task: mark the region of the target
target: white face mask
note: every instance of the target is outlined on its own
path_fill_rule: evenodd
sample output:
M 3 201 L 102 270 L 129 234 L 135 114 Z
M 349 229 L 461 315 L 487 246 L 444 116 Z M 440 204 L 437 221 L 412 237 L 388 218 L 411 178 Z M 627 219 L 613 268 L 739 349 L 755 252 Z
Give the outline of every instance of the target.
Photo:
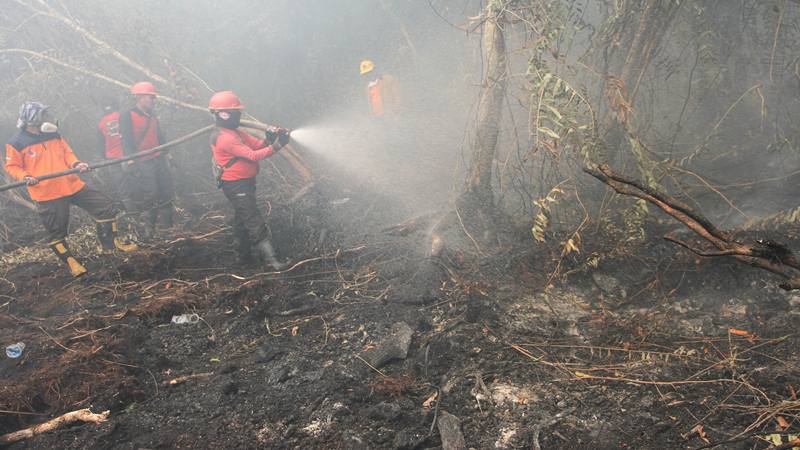
M 42 133 L 54 133 L 58 131 L 58 126 L 55 124 L 49 122 L 45 122 L 41 124 L 39 128 Z

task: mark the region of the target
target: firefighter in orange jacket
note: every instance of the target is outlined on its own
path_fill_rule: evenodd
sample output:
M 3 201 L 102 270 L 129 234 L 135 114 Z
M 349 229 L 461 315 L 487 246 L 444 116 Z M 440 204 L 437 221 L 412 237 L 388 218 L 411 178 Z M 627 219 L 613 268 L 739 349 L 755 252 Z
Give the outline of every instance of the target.
M 373 116 L 381 118 L 388 117 L 394 117 L 399 113 L 400 101 L 400 97 L 396 79 L 392 76 L 388 74 L 382 74 L 376 68 L 375 63 L 371 60 L 363 60 L 360 64 L 360 75 L 367 81 L 366 94 L 369 102 L 370 110 Z
M 171 173 L 165 155 L 159 152 L 136 160 L 133 164 L 123 165 L 127 173 L 126 183 L 128 202 L 127 208 L 129 212 L 141 215 L 147 214 L 146 222 L 139 233 L 149 237 L 154 236 L 160 215 L 166 229 L 173 227 L 173 213 L 172 202 L 174 191 Z M 164 143 L 165 139 L 154 109 L 157 93 L 154 86 L 148 82 L 140 82 L 133 85 L 130 91 L 136 102 L 135 107 L 120 113 L 119 124 L 123 152 L 126 156 L 151 149 Z
M 103 117 L 99 120 L 97 129 L 98 147 L 100 155 L 102 159 L 115 159 L 123 157 L 122 142 L 119 127 L 119 119 L 120 115 L 118 102 L 115 99 L 109 98 L 103 102 L 103 109 L 104 113 Z M 122 194 L 124 191 L 124 174 L 120 165 L 112 165 L 106 167 L 101 173 L 104 186 L 104 190 L 112 199 L 118 207 L 124 208 L 124 204 L 122 200 Z
M 60 260 L 68 266 L 72 275 L 76 277 L 86 273 L 86 269 L 71 253 L 65 240 L 68 233 L 70 206 L 74 204 L 91 214 L 96 222 L 98 240 L 105 250 L 117 249 L 126 252 L 137 250 L 137 245 L 124 242 L 116 236 L 117 229 L 116 220 L 117 211 L 111 199 L 87 185 L 75 174 L 41 181 L 36 177 L 77 167 L 82 172 L 89 170 L 89 166 L 77 159 L 69 145 L 57 132 L 56 122 L 49 116 L 48 106 L 35 102 L 27 102 L 21 106 L 17 127 L 21 130 L 7 143 L 5 169 L 14 179 L 27 182 L 29 195 L 36 203 L 38 213 L 50 239 L 49 245 Z
M 279 260 L 270 241 L 270 233 L 265 221 L 257 205 L 256 196 L 256 177 L 259 171 L 259 161 L 273 155 L 289 142 L 289 134 L 288 130 L 268 131 L 265 140 L 260 140 L 239 129 L 241 114 L 244 108 L 238 96 L 231 91 L 224 91 L 213 94 L 209 103 L 209 109 L 214 117 L 217 128 L 213 132 L 210 140 L 214 170 L 218 185 L 234 208 L 234 234 L 238 242 L 240 263 L 249 265 L 253 260 L 251 250 L 254 246 L 264 263 L 279 271 L 283 270 L 289 265 Z

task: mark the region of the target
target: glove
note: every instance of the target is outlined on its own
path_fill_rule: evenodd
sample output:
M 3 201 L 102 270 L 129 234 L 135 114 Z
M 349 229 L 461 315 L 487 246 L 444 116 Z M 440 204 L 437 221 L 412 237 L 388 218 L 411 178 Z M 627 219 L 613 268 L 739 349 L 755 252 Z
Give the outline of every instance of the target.
M 268 145 L 272 145 L 278 137 L 278 133 L 275 131 L 270 129 L 265 131 L 265 143 Z
M 289 130 L 285 129 L 281 129 L 278 133 L 278 142 L 280 146 L 280 147 L 284 147 L 289 142 L 290 138 L 290 134 Z
M 35 185 L 39 183 L 39 180 L 36 178 L 32 176 L 25 176 L 22 181 L 23 181 L 27 184 L 25 185 L 31 186 Z
M 74 165 L 74 168 L 77 168 L 82 173 L 86 172 L 90 170 L 90 168 L 88 164 L 84 162 L 79 162 Z

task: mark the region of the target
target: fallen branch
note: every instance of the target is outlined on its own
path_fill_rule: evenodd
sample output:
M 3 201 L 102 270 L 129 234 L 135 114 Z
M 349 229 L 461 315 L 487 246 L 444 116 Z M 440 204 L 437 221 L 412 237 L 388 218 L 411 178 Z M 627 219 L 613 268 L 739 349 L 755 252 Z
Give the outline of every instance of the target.
M 209 372 L 207 373 L 201 373 L 189 375 L 181 376 L 168 381 L 164 381 L 163 384 L 170 386 L 175 386 L 186 382 L 195 379 L 203 378 L 207 378 L 213 375 L 213 372 Z
M 772 241 L 756 240 L 749 243 L 742 243 L 734 240 L 731 233 L 719 229 L 706 218 L 681 201 L 637 181 L 615 174 L 607 164 L 594 167 L 587 167 L 582 170 L 608 185 L 618 193 L 639 198 L 655 205 L 671 216 L 685 225 L 716 248 L 719 251 L 709 251 L 695 248 L 672 237 L 665 237 L 665 239 L 682 246 L 701 256 L 730 256 L 743 263 L 766 270 L 787 279 L 780 287 L 786 290 L 800 289 L 800 264 L 795 256 L 786 246 Z
M 110 411 L 105 411 L 98 414 L 92 413 L 88 408 L 67 413 L 63 415 L 43 423 L 21 430 L 0 436 L 0 444 L 8 444 L 30 438 L 43 433 L 49 432 L 78 421 L 98 424 L 106 421 Z

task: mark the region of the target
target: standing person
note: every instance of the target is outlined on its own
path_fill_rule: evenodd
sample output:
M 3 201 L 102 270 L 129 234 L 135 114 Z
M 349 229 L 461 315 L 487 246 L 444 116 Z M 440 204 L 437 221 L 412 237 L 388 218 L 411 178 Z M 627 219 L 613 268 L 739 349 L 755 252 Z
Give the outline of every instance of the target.
M 400 101 L 400 97 L 396 79 L 391 75 L 387 74 L 383 74 L 376 68 L 375 64 L 372 60 L 366 59 L 360 63 L 360 73 L 363 79 L 366 80 L 366 93 L 372 115 L 376 117 L 396 117 L 399 113 Z
M 108 98 L 103 101 L 103 106 L 104 116 L 99 120 L 97 131 L 99 152 L 102 159 L 115 159 L 123 157 L 122 142 L 119 127 L 119 120 L 120 114 L 118 101 L 112 98 Z M 112 165 L 105 167 L 101 174 L 101 178 L 104 184 L 105 191 L 119 208 L 125 209 L 122 196 L 124 189 L 124 173 L 121 165 Z
M 88 271 L 72 254 L 66 242 L 69 226 L 70 205 L 77 205 L 95 218 L 98 239 L 103 249 L 129 252 L 137 249 L 136 244 L 126 243 L 116 236 L 117 230 L 116 219 L 117 211 L 111 199 L 87 185 L 76 174 L 40 181 L 37 177 L 74 168 L 86 173 L 89 169 L 88 164 L 79 161 L 68 144 L 58 133 L 57 123 L 50 115 L 47 106 L 36 102 L 26 102 L 21 106 L 17 125 L 19 132 L 7 143 L 5 169 L 14 179 L 26 182 L 30 196 L 36 203 L 37 210 L 50 240 L 49 246 L 75 277 L 82 275 Z
M 238 242 L 239 259 L 242 264 L 249 264 L 253 262 L 251 250 L 254 246 L 263 262 L 270 265 L 277 271 L 284 270 L 289 264 L 279 261 L 270 240 L 270 232 L 258 207 L 256 199 L 256 177 L 259 171 L 259 161 L 273 155 L 289 142 L 289 130 L 267 131 L 265 140 L 260 140 L 239 129 L 241 114 L 244 108 L 238 96 L 233 91 L 222 91 L 214 94 L 210 99 L 209 108 L 214 117 L 217 128 L 212 134 L 210 141 L 215 172 L 218 185 L 234 208 L 234 234 Z
M 173 208 L 172 203 L 174 191 L 171 173 L 164 153 L 159 152 L 136 160 L 133 164 L 126 165 L 126 186 L 129 212 L 137 214 L 141 222 L 139 233 L 147 237 L 154 237 L 160 215 L 164 228 L 171 228 L 173 224 Z M 135 100 L 135 107 L 120 113 L 119 122 L 123 153 L 127 156 L 154 148 L 164 143 L 165 139 L 155 112 L 156 90 L 152 83 L 144 81 L 134 84 L 130 91 Z

